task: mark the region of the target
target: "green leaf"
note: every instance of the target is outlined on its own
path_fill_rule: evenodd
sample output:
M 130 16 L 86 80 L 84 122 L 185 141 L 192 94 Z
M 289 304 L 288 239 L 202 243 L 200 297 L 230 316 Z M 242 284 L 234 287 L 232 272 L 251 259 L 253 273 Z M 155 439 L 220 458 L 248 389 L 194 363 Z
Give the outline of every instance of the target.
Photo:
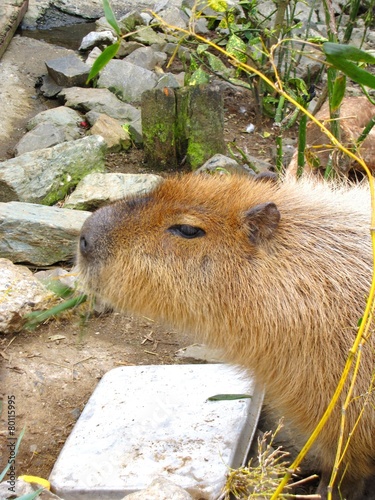
M 16 457 L 17 456 L 19 447 L 22 439 L 25 432 L 25 426 L 20 433 L 19 437 L 17 439 L 15 446 L 14 453 L 14 457 Z M 9 459 L 8 463 L 0 475 L 0 482 L 3 481 L 3 480 L 5 476 L 12 464 L 12 463 Z
M 231 73 L 230 69 L 226 67 L 224 63 L 221 60 L 221 59 L 214 55 L 208 52 L 205 54 L 208 60 L 211 69 L 216 72 L 221 74 L 228 75 Z
M 115 31 L 118 36 L 122 35 L 121 34 L 121 31 L 119 27 L 116 19 L 112 9 L 110 5 L 109 0 L 101 0 L 103 1 L 103 5 L 105 17 L 107 21 L 110 25 Z
M 81 294 L 65 301 L 47 310 L 40 310 L 34 311 L 25 315 L 24 318 L 26 319 L 25 328 L 29 329 L 33 329 L 41 323 L 53 316 L 57 316 L 66 310 L 76 307 L 83 303 L 87 300 L 87 295 Z
M 247 59 L 246 50 L 246 45 L 241 38 L 240 38 L 236 35 L 232 34 L 230 37 L 227 44 L 226 49 L 227 52 L 232 55 L 239 61 L 243 63 L 246 63 Z
M 373 64 L 375 63 L 375 56 L 368 52 L 359 49 L 353 46 L 349 45 L 332 43 L 333 42 L 324 42 L 323 45 L 323 51 L 327 57 L 334 58 L 338 57 L 343 59 L 357 62 L 361 62 Z
M 209 47 L 208 43 L 200 43 L 197 48 L 197 54 L 200 55 L 207 51 L 207 50 Z
M 208 398 L 208 401 L 226 401 L 242 399 L 247 399 L 252 398 L 252 396 L 247 394 L 218 394 Z
M 33 500 L 37 498 L 40 493 L 45 489 L 43 488 L 41 488 L 31 493 L 26 494 L 21 496 L 22 497 L 17 497 L 17 500 Z
M 288 80 L 288 84 L 294 86 L 298 92 L 297 93 L 298 95 L 307 96 L 308 96 L 308 90 L 305 81 L 300 78 L 291 78 Z
M 205 52 L 206 52 L 209 47 L 209 45 L 207 44 L 199 44 L 197 47 L 196 51 L 198 55 L 200 55 Z
M 194 71 L 189 80 L 189 85 L 196 85 L 209 83 L 209 76 L 201 67 Z
M 336 78 L 334 82 L 332 94 L 330 102 L 331 109 L 332 111 L 336 111 L 340 106 L 343 98 L 345 94 L 346 86 L 346 77 L 345 75 L 341 75 Z
M 326 58 L 329 63 L 337 69 L 341 70 L 345 74 L 354 81 L 362 85 L 375 89 L 375 76 L 370 73 L 364 69 L 360 68 L 353 63 L 343 58 L 335 56 L 336 57 L 328 56 L 327 54 Z
M 253 87 L 251 85 L 244 81 L 240 79 L 236 78 L 229 78 L 230 83 L 234 84 L 232 85 L 237 85 L 237 86 L 246 88 L 250 90 L 252 90 Z
M 120 40 L 114 44 L 107 47 L 98 57 L 95 61 L 91 69 L 88 77 L 86 83 L 87 83 L 97 75 L 116 54 L 118 52 L 120 45 Z
M 209 0 L 208 2 L 208 6 L 212 9 L 217 12 L 226 12 L 228 9 L 228 5 L 226 1 L 224 0 Z

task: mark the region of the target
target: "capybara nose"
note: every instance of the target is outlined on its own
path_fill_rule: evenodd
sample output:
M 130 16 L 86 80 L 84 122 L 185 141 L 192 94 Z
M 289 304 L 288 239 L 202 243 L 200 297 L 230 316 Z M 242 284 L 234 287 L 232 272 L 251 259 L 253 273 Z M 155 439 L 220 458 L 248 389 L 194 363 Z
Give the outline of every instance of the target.
M 110 246 L 110 233 L 109 228 L 113 216 L 111 207 L 104 207 L 99 209 L 87 218 L 82 227 L 79 238 L 78 247 L 79 258 L 81 258 L 81 263 L 85 262 L 92 264 L 108 257 Z
M 103 225 L 101 222 L 100 211 L 98 211 L 93 214 L 87 219 L 82 227 L 79 239 L 78 250 L 80 255 L 84 260 L 89 261 L 95 260 L 99 257 L 100 253 L 100 242 L 103 237 Z
M 84 234 L 81 234 L 79 241 L 79 248 L 80 252 L 83 257 L 87 257 L 90 252 L 90 250 L 92 246 L 89 241 L 91 239 Z

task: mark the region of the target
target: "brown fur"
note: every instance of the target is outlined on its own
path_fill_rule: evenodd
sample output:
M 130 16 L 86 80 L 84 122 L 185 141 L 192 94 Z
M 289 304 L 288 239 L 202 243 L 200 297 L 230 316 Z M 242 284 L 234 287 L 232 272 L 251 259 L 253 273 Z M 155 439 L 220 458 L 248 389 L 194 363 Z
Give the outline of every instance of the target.
M 144 315 L 192 332 L 212 346 L 224 348 L 230 361 L 244 365 L 264 384 L 270 404 L 289 420 L 295 431 L 305 438 L 313 431 L 334 392 L 356 333 L 358 320 L 362 316 L 370 284 L 372 270 L 369 195 L 365 188 L 341 189 L 300 181 L 289 180 L 279 184 L 234 177 L 183 176 L 169 179 L 147 196 L 121 201 L 99 210 L 85 222 L 82 232 L 79 265 L 88 288 L 118 309 Z M 344 461 L 348 465 L 342 489 L 346 498 L 364 498 L 360 484 L 361 480 L 375 475 L 375 399 L 373 395 L 353 436 Z M 374 367 L 374 345 L 372 340 L 365 346 L 357 385 L 347 413 L 347 429 L 352 429 L 368 391 Z M 341 412 L 338 407 L 319 436 L 317 450 L 324 476 L 330 472 L 334 460 Z M 193 225 L 206 231 L 204 236 L 186 239 L 167 230 L 178 224 Z

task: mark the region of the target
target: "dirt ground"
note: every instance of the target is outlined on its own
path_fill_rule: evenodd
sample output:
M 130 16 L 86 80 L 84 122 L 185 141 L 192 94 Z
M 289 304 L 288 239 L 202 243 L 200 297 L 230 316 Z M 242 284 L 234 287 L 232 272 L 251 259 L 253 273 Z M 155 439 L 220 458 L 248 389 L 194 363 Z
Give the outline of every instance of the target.
M 53 320 L 32 332 L 22 332 L 16 335 L 0 337 L 1 389 L 4 400 L 1 425 L 1 429 L 7 429 L 6 408 L 8 396 L 15 396 L 17 436 L 24 426 L 26 430 L 17 459 L 17 475 L 30 474 L 47 478 L 64 443 L 97 383 L 106 372 L 120 365 L 168 364 L 185 362 L 174 356 L 177 350 L 195 341 L 186 335 L 166 329 L 145 318 L 137 319 L 115 313 L 86 316 L 78 311 L 66 319 Z M 274 135 L 271 120 L 257 117 L 251 95 L 244 90 L 231 90 L 226 92 L 225 102 L 226 138 L 228 142 L 234 141 L 244 152 L 272 162 Z M 108 172 L 149 172 L 143 161 L 143 154 L 141 150 L 134 149 L 129 152 L 120 154 L 109 154 L 107 160 Z M 6 462 L 7 431 L 1 431 L 0 439 L 0 471 Z M 245 133 L 246 125 L 255 124 L 255 131 L 251 134 Z M 264 132 L 270 133 L 269 137 L 264 137 Z

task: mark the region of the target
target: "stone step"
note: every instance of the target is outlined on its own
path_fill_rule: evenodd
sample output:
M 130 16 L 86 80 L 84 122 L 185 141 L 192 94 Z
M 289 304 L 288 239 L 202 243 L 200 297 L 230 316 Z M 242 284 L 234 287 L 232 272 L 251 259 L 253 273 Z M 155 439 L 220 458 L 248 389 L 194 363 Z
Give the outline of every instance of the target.
M 160 476 L 187 490 L 193 498 L 214 500 L 220 497 L 229 469 L 239 467 L 245 462 L 256 427 L 263 399 L 263 391 L 242 369 L 223 364 L 126 366 L 113 369 L 102 378 L 82 413 L 57 460 L 49 478 L 54 492 L 61 497 L 72 500 L 113 500 L 143 489 Z M 208 401 L 208 398 L 218 394 L 247 394 L 252 397 L 227 401 Z

